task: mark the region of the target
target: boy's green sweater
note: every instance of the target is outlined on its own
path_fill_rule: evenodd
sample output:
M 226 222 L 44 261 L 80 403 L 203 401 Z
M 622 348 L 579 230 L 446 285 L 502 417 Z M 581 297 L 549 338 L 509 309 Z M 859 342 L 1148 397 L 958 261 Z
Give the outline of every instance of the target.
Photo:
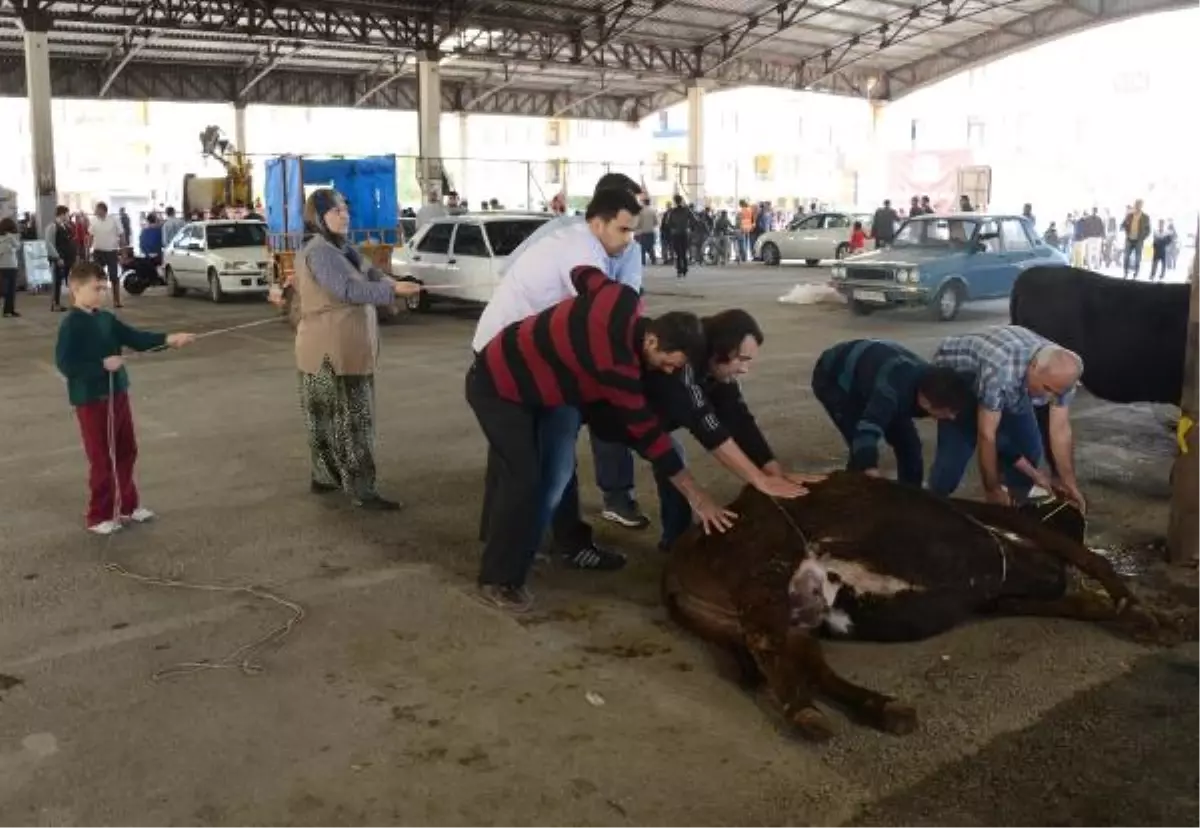
M 107 398 L 110 392 L 110 372 L 105 369 L 103 362 L 107 357 L 121 354 L 123 348 L 143 351 L 164 347 L 166 343 L 166 335 L 138 330 L 123 323 L 113 314 L 104 310 L 89 311 L 76 308 L 71 310 L 64 318 L 60 326 L 56 347 L 56 366 L 66 379 L 70 403 L 75 407 Z M 122 367 L 112 375 L 112 393 L 120 393 L 130 387 L 126 369 Z

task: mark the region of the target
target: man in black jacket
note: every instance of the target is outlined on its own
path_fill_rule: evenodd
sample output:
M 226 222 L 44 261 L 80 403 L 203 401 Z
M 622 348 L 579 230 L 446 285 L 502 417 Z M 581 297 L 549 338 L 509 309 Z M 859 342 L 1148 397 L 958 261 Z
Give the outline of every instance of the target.
M 731 309 L 703 319 L 707 353 L 703 363 L 671 374 L 647 373 L 642 378 L 647 401 L 667 433 L 685 427 L 721 464 L 743 480 L 771 496 L 795 496 L 807 493 L 803 484 L 819 481 L 820 476 L 785 473 L 761 432 L 742 395 L 738 379 L 748 372 L 764 337 L 754 318 L 743 310 Z M 669 478 L 655 470 L 663 530 L 659 548 L 665 550 L 692 525 L 692 510 L 685 497 L 679 496 Z M 587 413 L 592 429 L 620 439 L 619 426 L 610 407 L 598 405 Z M 683 447 L 672 435 L 675 450 L 683 457 Z

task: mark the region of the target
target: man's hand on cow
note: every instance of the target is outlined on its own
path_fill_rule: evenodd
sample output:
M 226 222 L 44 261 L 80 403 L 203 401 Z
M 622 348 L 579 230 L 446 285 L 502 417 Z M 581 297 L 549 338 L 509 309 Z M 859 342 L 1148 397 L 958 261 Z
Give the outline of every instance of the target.
M 1011 497 L 1006 489 L 1002 487 L 992 490 L 985 490 L 985 502 L 1006 506 L 1012 506 L 1013 502 Z
M 723 533 L 733 526 L 733 521 L 738 517 L 735 513 L 719 505 L 705 492 L 699 491 L 691 499 L 690 505 L 706 535 L 714 532 Z
M 778 461 L 772 460 L 762 467 L 763 473 L 769 476 L 784 478 L 798 484 L 804 486 L 824 481 L 828 476 L 824 474 L 815 474 L 785 471 Z
M 753 484 L 759 491 L 771 497 L 792 499 L 806 494 L 808 490 L 800 483 L 783 476 L 774 476 L 763 474 L 756 479 Z
M 1061 497 L 1074 504 L 1082 514 L 1086 514 L 1087 508 L 1086 500 L 1075 482 L 1068 483 L 1056 478 L 1052 483 L 1053 490 Z

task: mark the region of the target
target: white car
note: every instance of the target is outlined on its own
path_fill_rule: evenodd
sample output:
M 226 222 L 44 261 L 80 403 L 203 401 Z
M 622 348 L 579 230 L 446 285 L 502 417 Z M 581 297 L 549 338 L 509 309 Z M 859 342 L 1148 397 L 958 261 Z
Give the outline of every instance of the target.
M 392 271 L 398 277 L 410 277 L 431 288 L 417 296 L 405 300 L 410 310 L 424 311 L 434 300 L 478 305 L 488 302 L 500 281 L 507 258 L 522 242 L 553 217 L 549 213 L 502 213 L 469 213 L 438 218 L 420 228 L 407 246 L 392 255 Z
M 180 230 L 164 251 L 164 275 L 170 296 L 182 296 L 189 290 L 203 291 L 215 302 L 221 302 L 229 294 L 267 294 L 269 287 L 270 268 L 272 258 L 268 248 L 268 235 L 265 223 L 260 221 L 211 220 L 188 223 Z
M 756 240 L 754 254 L 769 266 L 777 266 L 784 260 L 804 260 L 808 266 L 817 266 L 822 260 L 841 260 L 849 254 L 849 239 L 854 223 L 861 220 L 865 232 L 869 234 L 872 216 L 867 214 L 824 212 L 797 217 L 784 229 L 764 233 Z

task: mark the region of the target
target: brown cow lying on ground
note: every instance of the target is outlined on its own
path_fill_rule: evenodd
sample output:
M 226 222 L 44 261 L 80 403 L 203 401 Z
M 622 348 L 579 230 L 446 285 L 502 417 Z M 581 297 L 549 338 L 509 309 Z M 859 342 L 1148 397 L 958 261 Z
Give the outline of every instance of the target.
M 1194 609 L 1175 617 L 1139 605 L 1107 561 L 1082 546 L 1084 520 L 1073 507 L 1059 504 L 1015 509 L 969 501 L 942 499 L 918 489 L 849 472 L 836 472 L 801 499 L 777 502 L 748 486 L 730 508 L 740 517 L 728 533 L 705 536 L 697 528 L 682 537 L 672 550 L 663 581 L 664 601 L 678 622 L 731 652 L 749 683 L 765 679 L 771 697 L 786 719 L 808 738 L 823 739 L 833 734 L 826 716 L 813 705 L 817 694 L 828 698 L 872 726 L 894 733 L 910 733 L 917 721 L 913 708 L 842 679 L 825 663 L 816 633 L 879 642 L 915 640 L 937 635 L 978 614 L 1066 616 L 1108 625 L 1142 640 L 1164 643 L 1197 637 Z M 1112 600 L 1087 592 L 1068 593 L 1067 564 L 1099 582 Z

